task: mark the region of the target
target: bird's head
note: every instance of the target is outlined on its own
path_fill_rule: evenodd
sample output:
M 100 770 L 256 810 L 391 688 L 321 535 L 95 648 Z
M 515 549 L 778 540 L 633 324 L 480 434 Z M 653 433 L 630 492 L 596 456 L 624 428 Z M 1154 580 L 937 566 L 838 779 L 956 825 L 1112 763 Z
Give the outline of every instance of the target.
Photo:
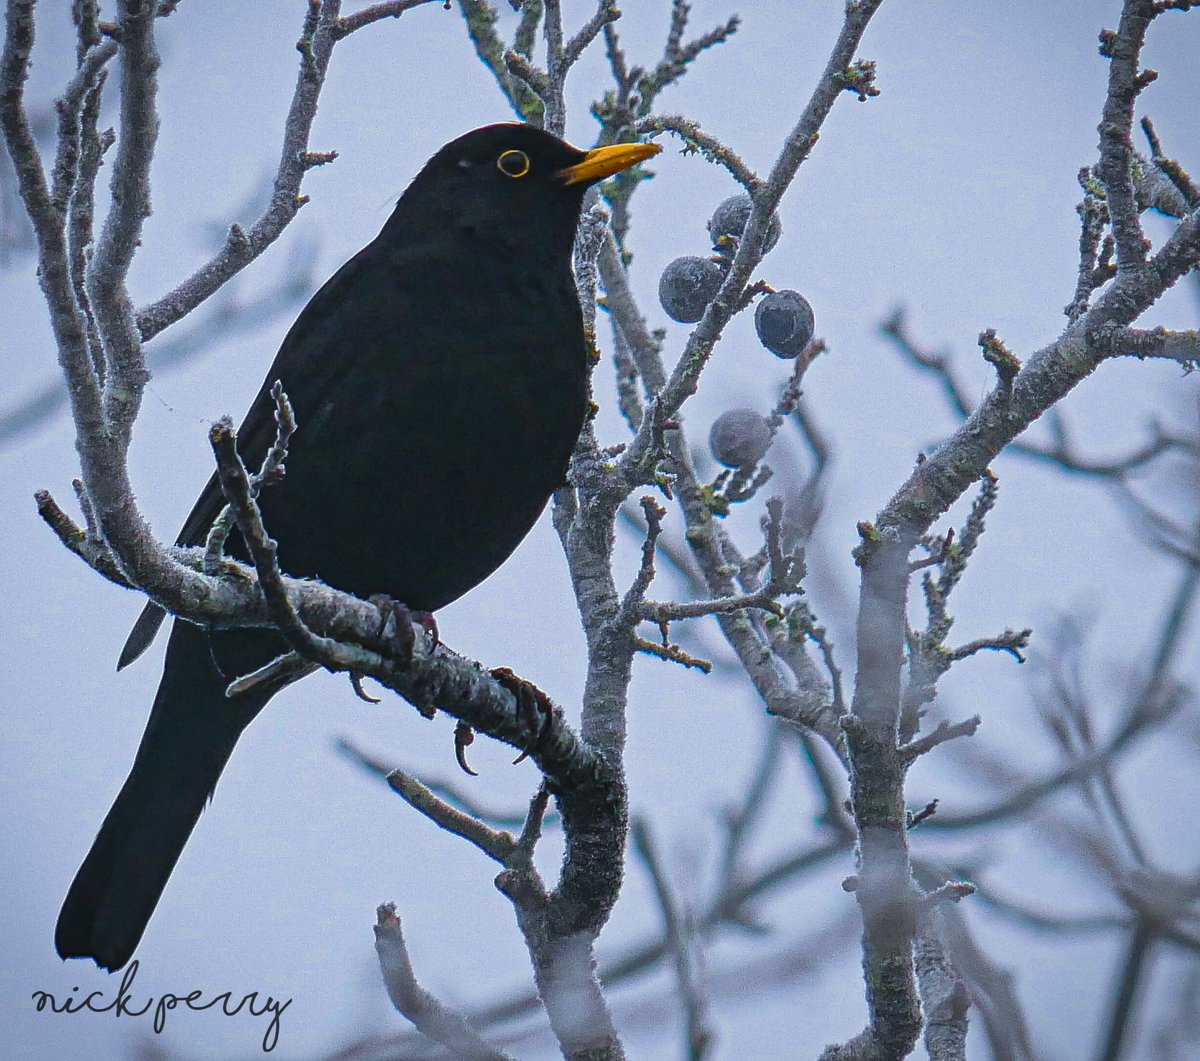
M 586 188 L 659 152 L 659 145 L 641 143 L 613 145 L 589 150 L 579 149 L 540 129 L 521 123 L 502 123 L 476 129 L 448 143 L 431 158 L 400 199 L 395 214 L 409 225 L 433 224 L 471 229 L 483 236 L 490 233 L 517 244 L 536 243 L 569 248 L 579 217 Z

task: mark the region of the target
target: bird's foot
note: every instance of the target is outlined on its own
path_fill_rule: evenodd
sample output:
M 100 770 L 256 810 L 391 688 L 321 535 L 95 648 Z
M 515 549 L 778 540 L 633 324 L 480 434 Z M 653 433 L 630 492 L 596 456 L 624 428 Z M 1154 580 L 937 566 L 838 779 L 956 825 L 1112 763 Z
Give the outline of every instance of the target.
M 518 716 L 534 734 L 514 763 L 518 764 L 539 748 L 550 731 L 553 723 L 553 705 L 548 695 L 531 682 L 522 678 L 505 666 L 489 670 L 490 675 L 512 694 L 516 700 Z M 472 776 L 479 776 L 469 765 L 466 759 L 466 750 L 474 741 L 475 735 L 473 728 L 461 719 L 455 726 L 454 735 L 456 760 L 463 771 Z
M 513 764 L 520 763 L 541 745 L 549 733 L 553 723 L 553 705 L 548 695 L 533 683 L 520 677 L 507 667 L 500 667 L 489 670 L 491 675 L 516 698 L 518 716 L 529 726 L 534 735 Z
M 414 622 L 432 641 L 432 645 L 423 648 L 422 652 L 431 652 L 438 644 L 437 625 L 431 613 L 413 611 L 403 604 L 385 595 L 377 594 L 367 599 L 380 613 L 381 622 L 377 637 L 381 649 L 403 664 L 411 663 L 416 646 L 416 635 L 414 631 Z M 426 718 L 434 718 L 435 708 L 417 705 L 419 711 Z
M 383 647 L 405 662 L 411 662 L 415 641 L 413 629 L 414 614 L 403 604 L 383 594 L 376 594 L 367 599 L 380 612 L 381 622 L 378 638 Z
M 429 649 L 430 653 L 440 645 L 440 636 L 437 622 L 432 612 L 424 611 L 411 611 L 411 619 L 424 630 L 430 640 Z

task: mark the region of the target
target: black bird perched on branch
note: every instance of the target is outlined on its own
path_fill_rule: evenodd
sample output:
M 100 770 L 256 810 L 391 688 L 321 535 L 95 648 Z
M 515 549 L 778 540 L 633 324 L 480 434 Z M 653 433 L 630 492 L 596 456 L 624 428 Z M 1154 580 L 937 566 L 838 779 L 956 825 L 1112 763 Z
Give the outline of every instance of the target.
M 443 147 L 413 180 L 377 238 L 340 269 L 310 301 L 289 331 L 239 432 L 239 452 L 251 469 L 262 461 L 277 431 L 270 383 L 280 380 L 295 409 L 299 430 L 288 451 L 286 479 L 259 496 L 266 526 L 278 541 L 281 568 L 362 596 L 380 593 L 430 613 L 458 598 L 490 575 L 517 548 L 560 483 L 587 412 L 588 353 L 570 264 L 585 188 L 658 152 L 653 145 L 625 144 L 583 151 L 529 125 L 501 124 L 474 130 Z M 167 649 L 164 674 L 131 771 L 67 895 L 57 926 L 56 947 L 62 957 L 91 957 L 102 967 L 118 969 L 128 961 L 240 734 L 283 683 L 267 684 L 227 699 L 229 681 L 262 667 L 285 649 L 278 636 L 263 630 L 210 631 L 176 619 Z M 179 544 L 202 545 L 225 500 L 214 475 L 184 525 Z M 118 666 L 125 666 L 147 648 L 165 614 L 151 602 L 134 628 Z M 234 555 L 246 556 L 240 542 L 230 541 Z

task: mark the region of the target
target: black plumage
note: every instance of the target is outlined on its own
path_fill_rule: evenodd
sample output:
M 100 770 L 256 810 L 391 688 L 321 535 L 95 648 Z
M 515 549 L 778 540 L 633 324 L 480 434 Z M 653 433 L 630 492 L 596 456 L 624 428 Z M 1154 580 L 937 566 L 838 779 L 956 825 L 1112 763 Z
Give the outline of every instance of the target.
M 262 461 L 276 431 L 270 384 L 280 379 L 295 409 L 299 429 L 289 447 L 286 478 L 259 496 L 267 528 L 279 542 L 279 564 L 289 574 L 316 578 L 361 596 L 383 593 L 420 611 L 434 611 L 461 596 L 492 573 L 527 535 L 563 475 L 587 411 L 587 352 L 571 265 L 572 245 L 586 187 L 654 153 L 649 145 L 623 145 L 584 152 L 529 126 L 505 124 L 477 129 L 441 148 L 413 181 L 376 239 L 344 265 L 312 298 L 287 335 L 238 434 L 239 451 L 251 469 Z M 230 700 L 223 693 L 229 681 L 263 665 L 283 650 L 279 637 L 263 630 L 212 632 L 176 619 L 167 649 L 163 677 L 132 769 L 68 893 L 57 925 L 56 946 L 61 957 L 90 957 L 111 970 L 127 963 L 240 734 L 277 689 L 259 688 Z M 224 503 L 214 475 L 185 523 L 179 543 L 200 545 Z M 151 641 L 164 613 L 151 603 L 132 633 L 119 665 L 130 663 Z M 246 555 L 235 535 L 229 552 Z

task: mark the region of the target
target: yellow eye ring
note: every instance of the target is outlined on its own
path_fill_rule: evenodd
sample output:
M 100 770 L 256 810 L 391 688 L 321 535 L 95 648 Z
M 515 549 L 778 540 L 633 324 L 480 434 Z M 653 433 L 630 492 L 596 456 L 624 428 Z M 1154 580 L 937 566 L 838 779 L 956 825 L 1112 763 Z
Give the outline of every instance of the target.
M 497 158 L 496 165 L 500 172 L 511 178 L 517 179 L 525 176 L 530 170 L 530 160 L 524 152 L 517 150 L 507 150 Z

